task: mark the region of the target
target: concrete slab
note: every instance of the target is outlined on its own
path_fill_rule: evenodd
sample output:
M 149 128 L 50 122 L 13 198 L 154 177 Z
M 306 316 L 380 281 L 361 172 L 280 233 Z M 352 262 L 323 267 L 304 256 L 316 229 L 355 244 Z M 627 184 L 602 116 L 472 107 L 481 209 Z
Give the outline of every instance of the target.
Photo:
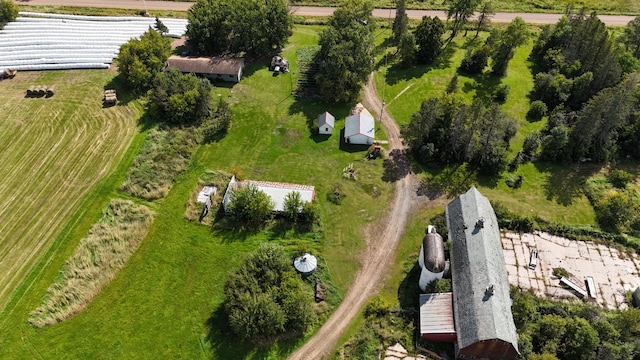
M 597 290 L 597 298 L 595 302 L 601 306 L 611 308 L 625 308 L 625 292 L 640 286 L 640 259 L 637 255 L 619 251 L 601 244 L 590 242 L 574 241 L 546 233 L 524 234 L 502 233 L 503 247 L 509 282 L 524 289 L 530 289 L 540 296 L 549 296 L 556 299 L 577 299 L 573 293 L 559 286 L 559 280 L 552 273 L 555 267 L 564 267 L 576 282 L 582 285 L 587 276 L 593 276 Z M 534 270 L 528 269 L 530 248 L 538 248 L 539 256 L 538 266 Z

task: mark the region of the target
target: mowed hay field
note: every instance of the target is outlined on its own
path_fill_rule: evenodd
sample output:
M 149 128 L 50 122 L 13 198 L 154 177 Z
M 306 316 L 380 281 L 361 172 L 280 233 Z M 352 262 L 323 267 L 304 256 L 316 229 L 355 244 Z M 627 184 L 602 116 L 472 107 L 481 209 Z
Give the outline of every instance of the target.
M 77 70 L 71 71 L 19 72 L 15 79 L 0 81 L 0 178 L 0 313 L 4 309 L 12 293 L 42 254 L 46 252 L 77 210 L 81 201 L 97 182 L 105 178 L 120 161 L 137 132 L 137 123 L 142 110 L 133 105 L 102 108 L 103 87 L 110 82 L 117 73 L 112 70 Z M 56 85 L 56 94 L 49 98 L 25 98 L 25 90 L 32 85 Z

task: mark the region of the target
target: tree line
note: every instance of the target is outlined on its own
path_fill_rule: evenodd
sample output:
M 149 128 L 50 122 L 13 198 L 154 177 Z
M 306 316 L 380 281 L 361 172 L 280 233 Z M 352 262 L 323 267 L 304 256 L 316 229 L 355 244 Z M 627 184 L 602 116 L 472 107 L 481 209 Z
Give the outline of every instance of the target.
M 402 135 L 418 162 L 425 164 L 438 164 L 442 165 L 466 163 L 483 174 L 494 175 L 499 173 L 505 169 L 508 163 L 507 154 L 510 139 L 517 133 L 516 121 L 502 112 L 498 103 L 493 103 L 488 107 L 479 99 L 475 99 L 471 104 L 467 104 L 457 96 L 450 94 L 446 94 L 439 98 L 429 98 L 423 102 L 419 111 L 413 114 L 410 122 L 401 129 Z
M 553 26 L 545 26 L 535 43 L 530 57 L 537 72 L 534 78 L 534 87 L 529 96 L 531 100 L 530 120 L 537 120 L 548 114 L 547 124 L 541 132 L 532 134 L 528 138 L 529 149 L 525 151 L 534 158 L 555 162 L 576 161 L 582 159 L 605 162 L 627 157 L 640 158 L 637 142 L 640 137 L 640 125 L 637 114 L 640 104 L 640 96 L 638 92 L 638 73 L 640 63 L 637 43 L 640 39 L 640 17 L 635 19 L 626 27 L 622 36 L 615 39 L 594 12 L 588 16 L 583 12 L 566 16 Z
M 640 354 L 640 309 L 632 308 L 619 311 L 605 311 L 596 306 L 587 304 L 569 304 L 536 297 L 534 294 L 512 287 L 511 292 L 513 317 L 519 336 L 519 347 L 522 357 L 533 360 L 571 360 L 576 359 L 591 360 L 628 360 L 637 359 Z

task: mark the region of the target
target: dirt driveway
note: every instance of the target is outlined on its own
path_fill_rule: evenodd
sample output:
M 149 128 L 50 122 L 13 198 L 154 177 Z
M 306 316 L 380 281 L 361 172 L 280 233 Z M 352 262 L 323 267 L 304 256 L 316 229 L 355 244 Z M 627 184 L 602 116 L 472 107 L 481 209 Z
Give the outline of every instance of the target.
M 369 298 L 374 295 L 387 272 L 387 268 L 393 260 L 395 250 L 405 228 L 410 211 L 417 205 L 417 198 L 416 193 L 419 182 L 418 177 L 410 172 L 398 126 L 389 113 L 385 109 L 382 118 L 382 123 L 386 130 L 389 140 L 389 152 L 386 161 L 385 168 L 393 174 L 387 174 L 391 181 L 395 181 L 395 196 L 384 219 L 368 227 L 365 232 L 367 248 L 361 258 L 361 266 L 353 282 L 340 305 L 326 322 L 319 330 L 306 344 L 290 355 L 289 359 L 298 359 L 303 360 L 320 359 L 329 354 L 335 347 L 338 339 Z M 372 75 L 363 94 L 363 104 L 379 118 L 382 103 L 377 94 Z

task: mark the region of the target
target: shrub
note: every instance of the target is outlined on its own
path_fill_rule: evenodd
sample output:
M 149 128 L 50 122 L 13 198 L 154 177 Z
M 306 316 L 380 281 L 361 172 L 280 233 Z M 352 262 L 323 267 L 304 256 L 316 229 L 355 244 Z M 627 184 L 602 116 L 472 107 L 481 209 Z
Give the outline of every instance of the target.
M 490 46 L 483 46 L 473 50 L 469 50 L 462 61 L 459 69 L 464 72 L 470 74 L 481 74 L 484 69 L 488 63 L 488 59 L 490 55 Z
M 511 174 L 513 175 L 509 175 L 505 181 L 505 182 L 508 187 L 516 189 L 521 187 L 523 179 L 523 177 L 520 173 L 519 175 Z
M 609 174 L 608 179 L 611 184 L 617 188 L 624 189 L 628 183 L 634 179 L 634 175 L 631 174 L 623 170 L 618 169 L 612 170 Z
M 334 185 L 327 193 L 327 200 L 336 205 L 340 205 L 342 201 L 346 196 L 347 195 L 343 194 L 342 189 L 340 185 Z
M 316 316 L 311 303 L 312 295 L 291 265 L 291 260 L 280 246 L 268 244 L 262 244 L 256 251 L 248 255 L 238 270 L 230 275 L 225 285 L 225 294 L 224 307 L 229 317 L 229 324 L 234 334 L 241 339 L 257 342 L 272 341 L 281 335 L 288 334 L 299 336 L 315 322 Z
M 537 121 L 541 120 L 544 116 L 546 116 L 548 109 L 546 104 L 540 100 L 536 100 L 531 103 L 531 104 L 526 116 L 529 120 L 533 121 Z
M 442 293 L 451 292 L 451 280 L 447 279 L 436 279 L 427 284 L 426 291 L 428 293 Z
M 265 225 L 273 216 L 273 202 L 268 195 L 254 186 L 242 186 L 232 192 L 231 197 L 231 202 L 229 203 L 228 210 L 235 222 L 242 227 L 259 228 Z
M 506 84 L 503 84 L 498 87 L 495 92 L 493 97 L 494 101 L 499 102 L 497 103 L 502 103 L 506 102 L 508 96 L 510 91 L 510 86 Z
M 559 278 L 568 276 L 568 271 L 565 269 L 561 267 L 555 267 L 557 268 L 553 268 L 553 275 Z
M 368 302 L 364 309 L 363 314 L 365 318 L 376 317 L 383 317 L 389 314 L 391 310 L 391 307 L 381 296 L 377 295 L 372 299 Z

